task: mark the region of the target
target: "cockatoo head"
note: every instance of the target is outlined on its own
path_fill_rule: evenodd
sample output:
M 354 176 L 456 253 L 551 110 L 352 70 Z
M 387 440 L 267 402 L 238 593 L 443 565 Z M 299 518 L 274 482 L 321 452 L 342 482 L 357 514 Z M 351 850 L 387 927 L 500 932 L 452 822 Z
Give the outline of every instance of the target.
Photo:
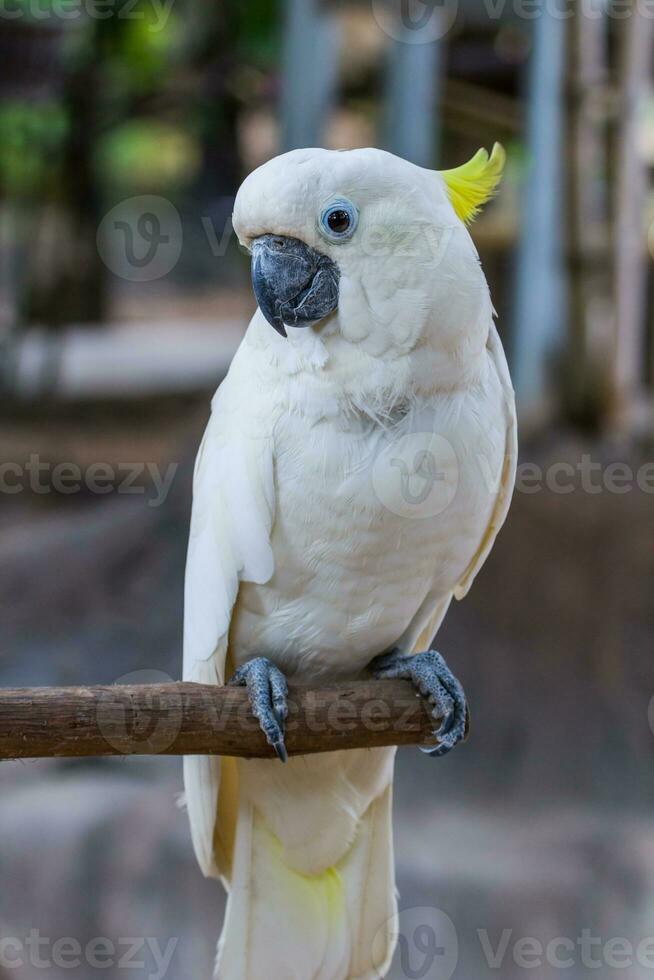
M 467 164 L 452 171 L 428 171 L 379 149 L 332 151 L 321 149 L 295 150 L 272 159 L 249 175 L 239 190 L 232 220 L 240 242 L 251 251 L 253 288 L 263 317 L 284 337 L 287 327 L 310 326 L 328 346 L 346 343 L 373 358 L 393 359 L 422 348 L 459 358 L 471 344 L 485 343 L 492 309 L 477 254 L 465 225 L 495 190 L 504 164 L 504 151 L 497 143 L 490 156 L 482 149 Z

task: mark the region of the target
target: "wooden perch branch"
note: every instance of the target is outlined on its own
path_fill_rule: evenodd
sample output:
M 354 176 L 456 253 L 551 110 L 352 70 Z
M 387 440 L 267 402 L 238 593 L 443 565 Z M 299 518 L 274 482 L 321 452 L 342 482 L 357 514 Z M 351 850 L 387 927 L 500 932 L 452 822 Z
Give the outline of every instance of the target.
M 248 757 L 270 757 L 274 755 L 250 710 L 245 689 L 185 683 L 54 688 L 0 689 L 0 759 L 61 757 L 113 756 L 143 754 L 215 754 Z M 435 723 L 408 681 L 361 681 L 315 689 L 291 688 L 289 695 L 289 714 L 286 725 L 286 743 L 289 754 L 307 754 L 343 749 L 421 743 L 428 740 Z

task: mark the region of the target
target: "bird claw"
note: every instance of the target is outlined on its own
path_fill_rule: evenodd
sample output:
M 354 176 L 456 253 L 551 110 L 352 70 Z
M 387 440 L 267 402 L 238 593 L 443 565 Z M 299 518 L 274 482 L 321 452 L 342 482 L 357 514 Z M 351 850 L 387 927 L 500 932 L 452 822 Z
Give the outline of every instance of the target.
M 287 699 L 288 689 L 286 680 L 282 672 L 271 661 L 264 657 L 258 657 L 246 662 L 237 669 L 228 682 L 228 686 L 246 686 L 253 715 L 257 718 L 268 743 L 273 747 L 277 756 L 282 762 L 287 762 L 288 756 L 284 739 L 284 723 L 288 713 Z
M 431 650 L 413 655 L 403 654 L 398 651 L 392 651 L 374 659 L 371 664 L 373 675 L 379 679 L 401 678 L 408 679 L 433 708 L 431 715 L 441 722 L 434 734 L 439 743 L 434 746 L 421 746 L 421 751 L 433 757 L 440 757 L 448 753 L 454 746 L 467 737 L 469 725 L 469 712 L 463 687 L 450 670 L 441 654 Z

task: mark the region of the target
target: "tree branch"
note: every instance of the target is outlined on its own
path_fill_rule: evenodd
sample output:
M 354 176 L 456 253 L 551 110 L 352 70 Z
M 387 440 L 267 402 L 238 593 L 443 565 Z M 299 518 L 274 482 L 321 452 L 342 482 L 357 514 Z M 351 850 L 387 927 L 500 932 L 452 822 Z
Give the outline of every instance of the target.
M 185 683 L 54 688 L 0 689 L 0 759 L 106 756 L 157 754 L 171 755 L 212 754 L 248 757 L 270 757 L 274 755 L 250 710 L 245 689 Z M 424 704 L 408 681 L 359 681 L 316 689 L 291 688 L 289 695 L 289 715 L 286 724 L 286 743 L 289 754 L 306 754 L 354 748 L 424 743 L 435 726 Z

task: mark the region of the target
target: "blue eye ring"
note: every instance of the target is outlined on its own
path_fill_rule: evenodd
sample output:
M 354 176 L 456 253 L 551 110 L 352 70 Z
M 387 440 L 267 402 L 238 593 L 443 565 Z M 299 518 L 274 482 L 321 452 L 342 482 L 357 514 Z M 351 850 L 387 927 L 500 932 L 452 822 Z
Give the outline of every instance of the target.
M 356 207 L 347 198 L 336 198 L 323 208 L 320 214 L 318 225 L 321 235 L 329 241 L 335 243 L 345 242 L 351 238 L 357 227 L 359 215 Z

